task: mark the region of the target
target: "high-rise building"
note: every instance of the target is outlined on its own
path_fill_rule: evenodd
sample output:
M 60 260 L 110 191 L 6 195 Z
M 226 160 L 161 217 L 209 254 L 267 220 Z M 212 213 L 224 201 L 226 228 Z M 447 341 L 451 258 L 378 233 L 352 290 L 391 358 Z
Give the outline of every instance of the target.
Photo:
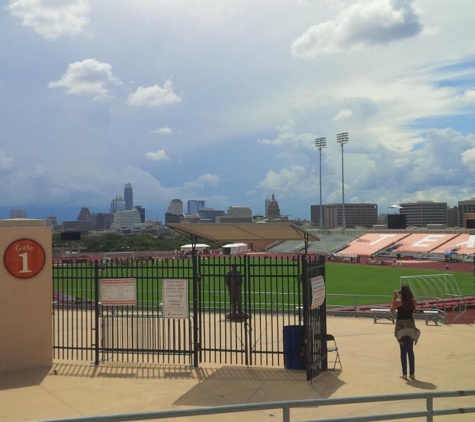
M 466 200 L 458 201 L 458 221 L 459 227 L 465 227 L 464 222 L 466 218 L 465 214 L 471 214 L 475 213 L 475 197 L 470 198 L 472 199 Z
M 57 221 L 57 217 L 52 215 L 51 215 L 46 218 L 46 226 L 49 227 L 55 228 L 56 227 L 58 223 Z
M 123 198 L 120 194 L 121 193 L 117 193 L 117 194 L 112 200 L 110 206 L 110 214 L 114 214 L 116 210 L 117 211 L 121 211 L 125 210 L 125 202 Z
M 346 202 L 344 207 L 345 213 L 345 217 L 346 227 L 362 227 L 371 228 L 378 223 L 378 209 L 377 204 L 369 203 L 352 203 L 346 204 Z M 332 228 L 343 227 L 342 219 L 343 213 L 343 207 L 341 203 L 337 203 L 333 204 L 327 204 L 323 206 L 323 217 L 325 228 L 330 229 Z M 319 222 L 317 221 L 313 221 L 313 216 L 317 214 L 316 210 L 312 214 L 312 222 Z
M 128 210 L 132 210 L 134 206 L 133 205 L 133 192 L 131 183 L 127 183 L 124 188 L 124 193 L 125 209 Z
M 106 230 L 110 229 L 110 227 L 113 221 L 113 214 L 105 213 L 92 213 L 91 216 L 90 224 L 91 230 L 100 230 L 98 231 Z
M 200 214 L 200 211 L 205 208 L 205 201 L 203 200 L 188 200 L 187 203 L 187 213 L 190 214 Z
M 141 221 L 143 224 L 145 221 L 145 208 L 144 208 L 140 205 L 135 206 L 133 207 L 138 211 L 140 215 Z
M 447 222 L 447 211 L 448 207 L 446 202 L 422 201 L 402 203 L 400 204 L 400 214 L 406 215 L 406 221 L 407 227 L 427 227 L 428 224 L 441 224 L 446 226 Z
M 172 223 L 180 223 L 180 219 L 183 214 L 183 202 L 179 199 L 173 199 L 170 203 L 166 213 L 165 214 L 165 224 Z
M 215 219 L 216 223 L 252 223 L 252 212 L 249 206 L 230 206 L 226 215 L 216 216 Z
M 122 230 L 141 229 L 142 225 L 139 212 L 136 208 L 132 210 L 128 210 L 116 211 L 111 227 L 112 230 Z
M 77 222 L 78 220 L 78 230 L 82 232 L 86 232 L 90 230 L 91 229 L 90 222 L 91 218 L 91 214 L 88 208 L 86 207 L 82 207 L 78 215 Z
M 179 199 L 173 199 L 170 203 L 167 212 L 168 213 L 175 215 L 179 215 L 183 214 L 183 202 Z

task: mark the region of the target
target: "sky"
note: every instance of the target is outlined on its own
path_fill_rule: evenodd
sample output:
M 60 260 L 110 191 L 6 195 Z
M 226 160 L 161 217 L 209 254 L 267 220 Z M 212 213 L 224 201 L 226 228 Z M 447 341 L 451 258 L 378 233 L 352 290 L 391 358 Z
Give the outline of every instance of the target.
M 343 179 L 345 203 L 376 203 L 380 213 L 387 213 L 390 205 L 419 200 L 443 201 L 452 206 L 475 195 L 475 2 L 469 0 L 1 0 L 0 4 L 0 218 L 8 218 L 9 209 L 24 208 L 32 219 L 56 215 L 60 221 L 76 219 L 81 207 L 88 207 L 91 212 L 108 212 L 111 200 L 130 182 L 134 190 L 134 204 L 146 207 L 146 218 L 162 220 L 171 199 L 192 200 L 205 200 L 207 207 L 225 211 L 231 206 L 249 206 L 254 214 L 264 214 L 265 199 L 275 195 L 282 214 L 294 219 L 310 219 L 310 206 L 320 204 L 320 171 L 322 184 L 322 203 L 341 203 Z M 342 149 L 337 142 L 337 134 L 347 132 L 350 140 Z M 325 136 L 326 147 L 320 153 L 314 141 Z

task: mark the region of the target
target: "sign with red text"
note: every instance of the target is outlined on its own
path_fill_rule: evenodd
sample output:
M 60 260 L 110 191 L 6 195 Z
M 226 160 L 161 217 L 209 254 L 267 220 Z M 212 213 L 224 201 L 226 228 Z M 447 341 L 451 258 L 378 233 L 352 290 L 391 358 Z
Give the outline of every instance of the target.
M 324 303 L 326 292 L 325 288 L 325 284 L 323 276 L 312 277 L 311 280 L 312 296 L 311 309 L 314 309 L 320 306 Z
M 4 264 L 9 273 L 15 277 L 24 279 L 33 277 L 40 273 L 45 265 L 46 257 L 43 247 L 37 242 L 31 239 L 19 239 L 9 245 L 4 254 Z
M 188 285 L 188 279 L 164 279 L 162 285 L 162 290 L 163 306 L 162 313 L 164 319 L 185 319 L 189 317 Z
M 103 306 L 129 306 L 136 305 L 137 301 L 136 294 L 136 278 L 124 278 L 122 279 L 101 279 L 101 302 Z

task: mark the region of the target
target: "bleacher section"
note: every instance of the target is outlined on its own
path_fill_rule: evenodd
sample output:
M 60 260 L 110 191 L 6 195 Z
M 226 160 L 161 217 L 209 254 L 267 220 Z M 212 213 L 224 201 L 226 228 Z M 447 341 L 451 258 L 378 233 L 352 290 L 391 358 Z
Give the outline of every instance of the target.
M 350 255 L 396 259 L 418 259 L 454 262 L 471 261 L 475 255 L 475 234 L 459 234 L 447 232 L 443 233 L 412 233 L 407 231 L 371 232 L 360 230 L 348 230 L 343 233 L 329 230 L 306 229 L 318 236 L 320 240 L 308 243 L 308 253 L 312 253 L 329 255 L 335 253 Z M 286 241 L 269 247 L 267 251 L 275 253 L 295 253 L 303 251 L 305 246 L 303 240 L 298 241 Z
M 339 234 L 316 232 L 314 233 L 319 236 L 320 240 L 315 242 L 309 242 L 308 251 L 309 253 L 324 254 L 328 254 L 339 251 L 347 246 L 352 241 L 361 235 L 361 233 L 345 234 Z M 304 241 L 286 241 L 276 246 L 268 249 L 269 252 L 292 253 L 298 252 L 304 249 Z

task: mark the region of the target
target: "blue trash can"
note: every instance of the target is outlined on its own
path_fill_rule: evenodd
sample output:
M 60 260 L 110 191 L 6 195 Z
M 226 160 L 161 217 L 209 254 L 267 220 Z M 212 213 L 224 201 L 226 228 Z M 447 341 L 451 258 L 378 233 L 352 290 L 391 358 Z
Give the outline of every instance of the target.
M 283 339 L 284 361 L 284 367 L 287 369 L 305 369 L 305 362 L 303 353 L 304 349 L 304 330 L 303 326 L 294 325 L 292 326 L 285 326 L 283 330 Z

